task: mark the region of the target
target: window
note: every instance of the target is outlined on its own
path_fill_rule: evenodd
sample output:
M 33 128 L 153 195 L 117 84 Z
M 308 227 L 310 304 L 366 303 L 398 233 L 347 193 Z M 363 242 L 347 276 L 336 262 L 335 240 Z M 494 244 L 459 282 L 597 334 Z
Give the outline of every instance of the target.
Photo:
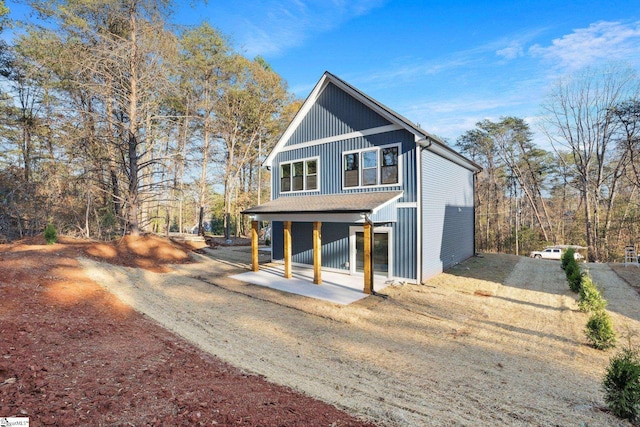
M 362 154 L 363 159 L 362 170 L 362 174 L 361 185 L 365 186 L 376 185 L 377 183 L 377 155 L 378 157 L 377 150 L 372 150 L 368 151 L 364 151 Z
M 343 180 L 343 188 L 349 188 L 389 185 L 395 185 L 399 184 L 399 156 L 400 144 L 395 144 L 389 146 L 379 147 L 349 152 L 343 154 L 344 173 Z
M 291 191 L 291 164 L 284 164 L 282 165 L 281 166 L 281 192 Z
M 393 147 L 386 147 L 381 149 L 381 160 L 382 164 L 381 169 L 381 182 L 383 185 L 388 184 L 398 184 L 398 145 Z
M 310 191 L 318 190 L 318 158 L 306 159 L 290 162 L 280 164 L 280 192 L 287 192 Z
M 344 159 L 345 174 L 344 185 L 346 187 L 355 187 L 359 186 L 358 174 L 359 168 L 359 163 L 358 161 L 359 157 L 358 153 L 345 154 Z

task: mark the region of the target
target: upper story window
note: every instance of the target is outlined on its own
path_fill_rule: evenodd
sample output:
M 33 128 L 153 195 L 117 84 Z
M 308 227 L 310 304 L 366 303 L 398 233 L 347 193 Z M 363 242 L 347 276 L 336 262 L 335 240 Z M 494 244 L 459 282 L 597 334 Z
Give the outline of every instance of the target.
M 343 153 L 343 188 L 351 188 L 390 185 L 397 185 L 400 183 L 399 158 L 400 144 L 396 144 L 387 146 L 371 148 Z
M 318 158 L 304 159 L 280 164 L 280 192 L 314 191 L 318 190 L 318 173 L 319 169 L 318 164 Z

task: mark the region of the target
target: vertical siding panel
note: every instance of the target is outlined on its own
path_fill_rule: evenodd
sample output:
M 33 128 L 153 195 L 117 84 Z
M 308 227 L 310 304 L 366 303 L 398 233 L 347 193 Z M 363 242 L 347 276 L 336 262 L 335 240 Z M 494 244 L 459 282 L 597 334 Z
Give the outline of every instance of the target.
M 286 145 L 298 144 L 302 142 L 379 126 L 390 124 L 390 122 L 333 84 L 329 83 L 292 135 Z
M 393 276 L 398 277 L 412 279 L 416 279 L 417 260 L 416 229 L 416 208 L 398 208 L 397 211 L 398 222 L 393 225 L 394 243 L 394 269 Z
M 473 193 L 473 176 L 472 172 L 428 151 L 424 150 L 422 154 L 422 186 L 423 190 L 422 211 L 422 279 L 424 280 L 439 273 L 473 255 L 474 242 Z

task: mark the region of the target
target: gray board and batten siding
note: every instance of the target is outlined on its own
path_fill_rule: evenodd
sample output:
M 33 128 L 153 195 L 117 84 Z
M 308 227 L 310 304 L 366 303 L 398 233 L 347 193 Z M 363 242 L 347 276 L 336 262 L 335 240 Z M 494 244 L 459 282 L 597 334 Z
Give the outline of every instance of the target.
M 422 169 L 422 266 L 421 278 L 423 281 L 474 255 L 474 171 L 459 166 L 452 162 L 427 150 L 423 150 L 421 155 Z
M 271 168 L 272 182 L 272 199 L 302 196 L 348 194 L 385 191 L 402 191 L 402 197 L 380 208 L 371 218 L 377 226 L 383 227 L 389 232 L 391 246 L 390 277 L 423 281 L 474 255 L 474 175 L 480 170 L 479 166 L 458 154 L 435 137 L 427 133 L 401 116 L 329 73 L 325 73 L 296 117 L 265 162 Z M 354 223 L 336 222 L 338 218 L 327 211 L 292 223 L 292 262 L 302 264 L 313 265 L 312 234 L 312 221 L 322 221 L 322 268 L 349 271 L 349 264 L 352 260 Z M 395 145 L 399 146 L 399 183 L 385 186 L 364 186 L 353 188 L 344 186 L 344 152 Z M 317 162 L 317 187 L 313 190 L 281 192 L 280 166 L 302 160 Z M 272 216 L 272 260 L 283 260 L 283 217 Z M 290 211 L 291 218 L 299 217 L 299 209 Z
M 416 202 L 415 135 L 402 129 L 313 145 L 304 145 L 300 148 L 294 148 L 296 145 L 357 131 L 361 131 L 391 124 L 389 121 L 334 85 L 329 83 L 284 146 L 285 148 L 274 157 L 272 171 L 272 198 L 297 195 L 293 192 L 280 193 L 280 163 L 296 160 L 319 157 L 319 189 L 315 194 L 336 194 L 343 192 L 386 191 L 399 189 L 404 190 L 404 195 L 400 202 Z M 350 189 L 343 189 L 343 173 L 342 156 L 343 152 L 390 144 L 401 144 L 399 155 L 402 173 L 399 185 Z M 309 191 L 304 194 L 314 194 L 314 191 Z

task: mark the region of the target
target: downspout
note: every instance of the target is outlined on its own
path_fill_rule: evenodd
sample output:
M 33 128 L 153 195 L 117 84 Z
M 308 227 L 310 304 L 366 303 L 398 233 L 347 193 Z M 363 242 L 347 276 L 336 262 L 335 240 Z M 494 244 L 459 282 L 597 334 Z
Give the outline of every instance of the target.
M 417 156 L 417 167 L 418 173 L 416 178 L 421 183 L 417 186 L 419 190 L 417 196 L 417 207 L 416 212 L 418 225 L 417 244 L 418 271 L 416 276 L 419 284 L 423 282 L 422 274 L 423 274 L 422 266 L 423 260 L 423 241 L 422 243 L 423 230 L 422 205 L 423 201 L 422 170 L 422 154 L 424 150 L 429 148 L 433 143 L 431 139 L 417 140 L 417 145 L 420 149 Z M 475 238 L 474 240 L 474 246 L 475 244 Z
M 370 269 L 370 273 L 369 271 L 370 277 L 369 277 L 371 284 L 371 295 L 376 295 L 374 287 L 374 263 L 373 259 L 374 248 L 375 230 L 373 221 L 370 218 L 370 213 L 364 213 L 364 219 L 366 223 L 370 225 L 371 229 L 370 250 L 370 260 L 371 264 Z
M 473 173 L 473 256 L 476 256 L 478 254 L 476 248 L 476 198 L 477 176 L 480 172 L 481 171 L 477 171 Z M 516 214 L 517 216 L 517 211 Z

